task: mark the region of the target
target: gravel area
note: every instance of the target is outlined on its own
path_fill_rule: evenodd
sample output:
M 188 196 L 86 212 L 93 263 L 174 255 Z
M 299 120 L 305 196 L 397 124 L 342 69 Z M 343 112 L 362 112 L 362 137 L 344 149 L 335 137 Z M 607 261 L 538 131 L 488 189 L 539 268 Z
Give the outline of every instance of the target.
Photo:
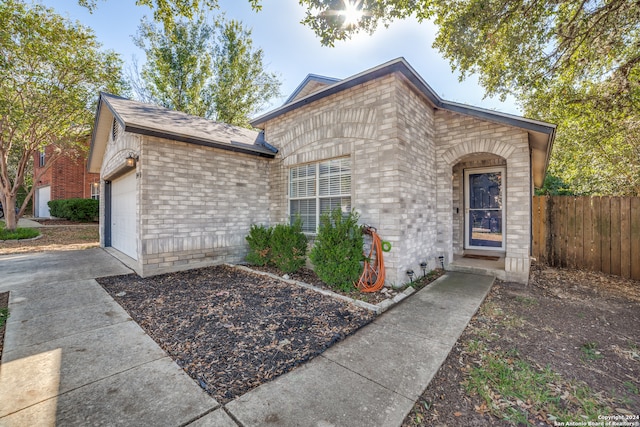
M 145 278 L 133 275 L 102 278 L 97 280 L 131 316 L 205 391 L 224 404 L 250 390 L 291 370 L 321 353 L 329 347 L 373 320 L 375 316 L 372 312 L 310 290 L 275 279 L 242 271 L 228 266 L 217 266 Z

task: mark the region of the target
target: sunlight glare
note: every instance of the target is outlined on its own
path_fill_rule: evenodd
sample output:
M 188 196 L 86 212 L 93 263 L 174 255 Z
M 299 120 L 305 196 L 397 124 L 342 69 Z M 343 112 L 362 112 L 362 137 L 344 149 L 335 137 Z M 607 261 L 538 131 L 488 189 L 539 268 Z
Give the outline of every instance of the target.
M 344 10 L 339 13 L 345 18 L 343 25 L 343 27 L 353 27 L 357 25 L 363 15 L 362 11 L 359 8 L 357 2 L 350 0 L 343 0 Z

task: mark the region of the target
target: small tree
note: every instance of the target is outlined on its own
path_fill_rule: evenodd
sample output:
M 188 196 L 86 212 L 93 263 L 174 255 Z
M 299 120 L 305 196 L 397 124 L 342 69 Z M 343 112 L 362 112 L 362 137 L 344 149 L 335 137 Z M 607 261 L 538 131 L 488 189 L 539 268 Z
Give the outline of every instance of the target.
M 357 225 L 359 216 L 353 211 L 346 217 L 339 208 L 321 215 L 320 224 L 315 244 L 310 253 L 310 257 L 317 275 L 328 285 L 347 291 L 352 290 L 362 271 L 361 263 L 364 259 L 363 250 L 363 239 L 361 226 Z

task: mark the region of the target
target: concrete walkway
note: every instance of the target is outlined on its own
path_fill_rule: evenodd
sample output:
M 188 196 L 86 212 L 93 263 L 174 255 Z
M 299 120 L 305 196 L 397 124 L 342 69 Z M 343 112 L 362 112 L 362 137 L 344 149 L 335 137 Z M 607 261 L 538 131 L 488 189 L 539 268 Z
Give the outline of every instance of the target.
M 39 223 L 31 219 L 25 218 L 20 218 L 18 221 L 18 227 L 25 228 L 39 228 L 43 226 Z M 5 223 L 4 219 L 1 219 L 0 222 Z
M 460 273 L 449 273 L 378 318 L 374 322 L 305 365 L 232 401 L 223 407 L 201 390 L 128 316 L 92 278 L 129 273 L 128 269 L 100 248 L 82 251 L 0 256 L 0 292 L 11 290 L 9 319 L 0 374 L 0 426 L 74 425 L 233 426 L 399 426 L 444 360 L 491 287 L 494 278 Z

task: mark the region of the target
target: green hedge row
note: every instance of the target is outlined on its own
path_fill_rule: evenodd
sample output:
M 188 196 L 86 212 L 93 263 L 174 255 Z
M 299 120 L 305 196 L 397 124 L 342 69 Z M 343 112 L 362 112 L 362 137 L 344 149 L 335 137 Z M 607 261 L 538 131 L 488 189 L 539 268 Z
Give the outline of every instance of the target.
M 358 280 L 363 268 L 362 263 L 364 259 L 362 228 L 358 223 L 359 216 L 353 211 L 346 215 L 339 209 L 321 215 L 319 229 L 309 257 L 318 276 L 328 285 L 334 288 L 349 291 L 355 289 L 354 283 Z M 261 225 L 252 225 L 249 234 L 246 239 L 249 244 L 249 251 L 246 259 L 250 264 L 263 266 L 272 265 L 277 267 L 284 272 L 294 272 L 305 265 L 307 239 L 301 230 L 301 222 L 299 218 L 291 225 L 277 225 L 273 227 L 268 227 Z
M 76 221 L 90 222 L 95 220 L 99 214 L 99 201 L 94 199 L 71 198 L 73 199 L 62 199 L 49 201 L 48 204 L 51 216 Z

